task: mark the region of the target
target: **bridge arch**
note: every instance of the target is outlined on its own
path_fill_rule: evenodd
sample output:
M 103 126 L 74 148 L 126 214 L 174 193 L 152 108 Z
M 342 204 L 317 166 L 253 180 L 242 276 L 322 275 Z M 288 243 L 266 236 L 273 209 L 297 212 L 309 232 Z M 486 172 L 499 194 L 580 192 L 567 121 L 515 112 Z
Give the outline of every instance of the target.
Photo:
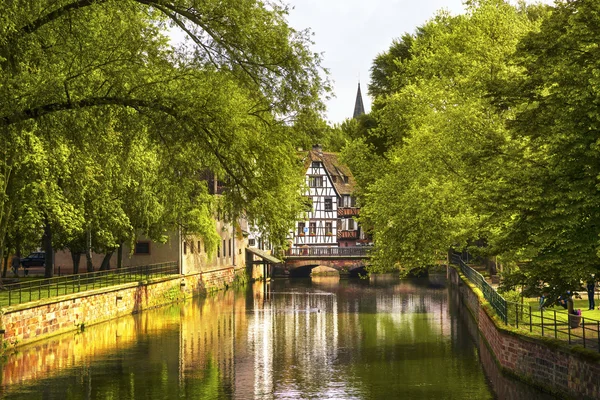
M 320 264 L 311 264 L 298 266 L 294 268 L 289 269 L 289 276 L 292 278 L 301 278 L 310 277 L 310 275 L 313 269 L 317 267 Z
M 366 265 L 362 264 L 362 265 L 355 266 L 354 268 L 349 269 L 348 274 L 349 278 L 358 278 L 366 276 L 368 273 L 366 269 Z

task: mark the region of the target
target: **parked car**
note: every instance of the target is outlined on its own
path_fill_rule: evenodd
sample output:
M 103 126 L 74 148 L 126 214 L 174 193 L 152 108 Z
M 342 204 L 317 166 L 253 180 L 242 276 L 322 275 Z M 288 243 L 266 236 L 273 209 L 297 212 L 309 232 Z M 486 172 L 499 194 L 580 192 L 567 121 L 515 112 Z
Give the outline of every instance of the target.
M 33 252 L 26 257 L 21 259 L 21 264 L 23 268 L 36 267 L 44 267 L 45 265 L 45 252 Z

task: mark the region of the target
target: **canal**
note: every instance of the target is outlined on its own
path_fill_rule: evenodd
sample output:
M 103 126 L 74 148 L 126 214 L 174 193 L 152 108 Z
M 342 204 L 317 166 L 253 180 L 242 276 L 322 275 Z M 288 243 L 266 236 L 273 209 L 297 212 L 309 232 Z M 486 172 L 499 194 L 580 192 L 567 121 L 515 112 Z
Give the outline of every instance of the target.
M 60 336 L 20 349 L 2 362 L 0 397 L 4 399 L 297 399 L 379 399 L 390 398 L 413 399 L 542 399 L 551 398 L 521 383 L 501 376 L 485 346 L 480 345 L 475 326 L 460 304 L 457 293 L 446 285 L 445 275 L 415 280 L 401 280 L 385 275 L 369 280 L 341 280 L 329 277 L 301 280 L 276 280 L 268 284 L 256 283 L 245 288 L 226 291 L 87 328 L 84 332 Z

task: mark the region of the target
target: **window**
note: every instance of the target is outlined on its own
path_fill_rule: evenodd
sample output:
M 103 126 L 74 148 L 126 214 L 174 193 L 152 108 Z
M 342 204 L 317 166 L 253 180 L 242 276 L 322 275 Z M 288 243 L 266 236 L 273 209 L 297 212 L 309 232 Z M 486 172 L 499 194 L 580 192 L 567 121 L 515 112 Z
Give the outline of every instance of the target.
M 355 221 L 353 219 L 349 219 L 348 222 L 348 230 L 354 230 L 355 228 Z
M 195 252 L 194 241 L 190 241 L 190 253 L 193 254 Z
M 187 254 L 187 242 L 184 241 L 183 244 L 183 254 Z
M 332 223 L 330 222 L 326 222 L 325 225 L 325 234 L 328 235 L 332 235 Z
M 221 256 L 220 250 L 221 250 L 220 246 L 217 246 L 217 258 L 220 258 Z
M 350 203 L 351 207 L 356 207 L 356 198 L 351 196 L 350 198 L 350 202 L 352 203 Z
M 232 255 L 232 239 L 230 238 L 228 242 L 229 254 L 230 258 Z
M 319 168 L 321 163 L 318 161 L 312 161 L 311 167 L 312 166 L 314 168 Z
M 343 179 L 344 183 L 348 183 L 349 179 L 348 176 L 343 176 Z
M 197 250 L 199 254 L 201 251 L 201 241 L 197 241 Z
M 148 241 L 137 241 L 135 245 L 134 254 L 139 255 L 149 255 L 150 253 L 150 242 Z
M 256 244 L 256 242 L 254 238 L 250 239 L 249 238 L 248 244 L 249 246 L 254 247 Z
M 324 210 L 327 211 L 333 211 L 332 198 L 325 198 L 324 201 Z
M 310 222 L 309 227 L 309 234 L 312 236 L 316 235 L 316 222 Z
M 309 176 L 309 187 L 323 187 L 323 176 Z
M 332 182 L 335 183 L 337 182 L 337 176 L 334 175 L 330 178 L 332 178 Z
M 304 231 L 305 227 L 305 223 L 303 222 L 299 222 L 298 225 L 298 229 L 297 234 L 300 236 L 304 236 L 305 232 Z
M 226 257 L 227 256 L 226 241 L 227 240 L 223 239 L 223 257 Z
M 343 195 L 342 202 L 343 207 L 350 207 L 351 205 L 351 197 L 348 195 Z

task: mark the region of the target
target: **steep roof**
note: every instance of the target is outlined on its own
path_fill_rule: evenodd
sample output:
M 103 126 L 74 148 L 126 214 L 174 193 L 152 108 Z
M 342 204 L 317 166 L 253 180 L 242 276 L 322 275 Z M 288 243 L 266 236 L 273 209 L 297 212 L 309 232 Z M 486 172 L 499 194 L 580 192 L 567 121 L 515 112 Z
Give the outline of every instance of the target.
M 365 113 L 360 86 L 360 82 L 358 83 L 358 87 L 357 94 L 355 104 L 353 116 L 353 118 L 356 118 L 360 115 Z
M 349 168 L 338 160 L 338 153 L 325 152 L 321 151 L 321 147 L 314 147 L 309 152 L 308 157 L 306 157 L 304 165 L 307 171 L 313 161 L 318 161 L 322 162 L 327 172 L 331 179 L 338 194 L 343 195 L 347 195 L 352 194 L 356 186 L 355 180 Z

